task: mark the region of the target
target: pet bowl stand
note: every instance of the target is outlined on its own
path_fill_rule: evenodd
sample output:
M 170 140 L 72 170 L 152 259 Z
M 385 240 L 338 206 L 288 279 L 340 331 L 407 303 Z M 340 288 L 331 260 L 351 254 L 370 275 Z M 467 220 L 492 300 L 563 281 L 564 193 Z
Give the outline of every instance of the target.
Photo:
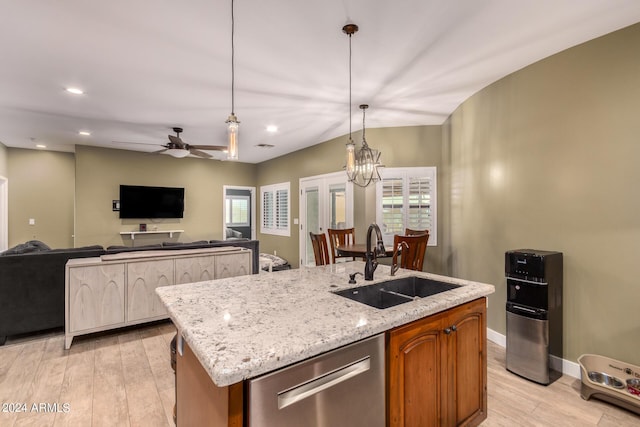
M 633 394 L 627 386 L 627 380 L 636 379 L 640 379 L 640 367 L 603 356 L 590 354 L 584 354 L 578 358 L 581 370 L 581 397 L 587 401 L 592 397 L 617 405 L 640 415 L 640 396 Z M 599 379 L 605 377 L 610 383 L 619 381 L 624 387 L 618 388 L 608 385 L 603 382 L 599 382 L 593 381 L 588 374 L 592 372 L 592 377 Z

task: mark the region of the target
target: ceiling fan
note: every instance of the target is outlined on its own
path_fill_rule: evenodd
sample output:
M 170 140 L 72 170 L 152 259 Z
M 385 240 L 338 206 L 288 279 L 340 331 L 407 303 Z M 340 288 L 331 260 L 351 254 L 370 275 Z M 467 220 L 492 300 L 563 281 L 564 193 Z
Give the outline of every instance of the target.
M 172 128 L 176 135 L 168 135 L 169 141 L 165 144 L 159 144 L 163 149 L 153 152 L 154 153 L 165 153 L 177 158 L 182 158 L 191 155 L 203 158 L 213 158 L 213 156 L 201 150 L 214 151 L 220 151 L 227 152 L 227 146 L 207 145 L 192 145 L 185 142 L 180 138 L 180 133 L 182 133 L 183 129 L 179 127 L 174 127 Z M 148 145 L 150 144 L 130 143 L 126 144 L 133 144 Z M 117 143 L 123 143 L 125 142 L 113 141 Z
M 200 145 L 191 145 L 184 142 L 180 137 L 180 133 L 182 133 L 183 129 L 179 127 L 174 127 L 173 130 L 176 134 L 175 136 L 171 135 L 168 135 L 169 141 L 167 144 L 161 145 L 165 148 L 154 153 L 166 153 L 175 157 L 185 157 L 190 154 L 196 156 L 206 158 L 212 158 L 213 156 L 201 150 L 216 151 L 226 151 L 228 146 Z

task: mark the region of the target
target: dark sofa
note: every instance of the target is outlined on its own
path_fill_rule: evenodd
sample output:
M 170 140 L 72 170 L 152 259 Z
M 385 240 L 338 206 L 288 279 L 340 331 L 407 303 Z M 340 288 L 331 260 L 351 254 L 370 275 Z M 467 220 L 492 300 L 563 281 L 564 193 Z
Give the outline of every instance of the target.
M 78 258 L 97 257 L 105 253 L 104 249 L 99 245 L 85 248 L 46 250 L 24 253 L 7 254 L 0 256 L 0 345 L 4 344 L 7 336 L 20 334 L 55 328 L 64 326 L 65 265 L 69 259 Z
M 238 246 L 253 249 L 253 272 L 257 274 L 259 270 L 259 240 L 235 240 L 233 241 L 207 241 L 177 244 L 152 245 L 134 248 L 124 246 L 104 248 L 100 246 L 93 246 L 80 248 L 47 250 L 46 246 L 33 249 L 30 245 L 20 245 L 20 250 L 11 249 L 0 254 L 0 346 L 5 343 L 7 336 L 29 333 L 55 328 L 64 327 L 65 315 L 65 265 L 69 259 L 76 258 L 98 257 L 104 254 L 128 251 L 161 250 L 191 249 L 224 246 Z

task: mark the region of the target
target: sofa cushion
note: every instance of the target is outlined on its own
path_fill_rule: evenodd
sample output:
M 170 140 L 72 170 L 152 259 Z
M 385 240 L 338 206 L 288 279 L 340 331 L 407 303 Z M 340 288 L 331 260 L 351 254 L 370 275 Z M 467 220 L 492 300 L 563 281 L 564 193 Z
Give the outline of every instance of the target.
M 4 255 L 21 254 L 44 251 L 47 251 L 51 249 L 49 246 L 42 242 L 37 240 L 32 240 L 15 246 L 1 253 L 0 255 Z

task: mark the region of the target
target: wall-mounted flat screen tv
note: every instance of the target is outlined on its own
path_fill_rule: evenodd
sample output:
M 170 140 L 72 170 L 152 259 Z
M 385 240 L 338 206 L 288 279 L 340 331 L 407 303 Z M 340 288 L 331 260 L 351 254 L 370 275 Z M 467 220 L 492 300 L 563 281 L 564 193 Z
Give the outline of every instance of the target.
M 159 187 L 124 185 L 120 185 L 120 218 L 127 219 L 170 218 L 183 218 L 184 206 L 184 188 Z

